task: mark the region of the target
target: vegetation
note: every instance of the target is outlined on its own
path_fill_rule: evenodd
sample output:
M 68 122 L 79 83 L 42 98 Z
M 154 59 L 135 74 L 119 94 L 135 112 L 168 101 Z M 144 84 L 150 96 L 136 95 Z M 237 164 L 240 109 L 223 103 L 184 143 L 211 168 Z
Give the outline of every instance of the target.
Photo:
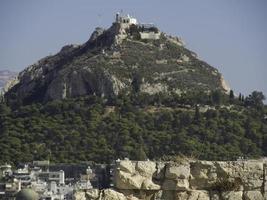
M 225 177 L 223 178 L 218 179 L 210 189 L 221 192 L 230 191 L 236 191 L 240 190 L 240 188 L 242 185 L 242 180 L 239 178 L 233 179 L 235 180 L 230 180 L 229 178 Z
M 238 98 L 234 98 L 216 91 L 209 94 L 201 93 L 187 93 L 180 96 L 163 94 L 150 95 L 137 92 L 139 87 L 133 86 L 136 90 L 130 95 L 121 94 L 112 99 L 105 99 L 94 96 L 90 96 L 59 101 L 52 101 L 45 104 L 36 103 L 27 106 L 11 107 L 3 103 L 0 104 L 0 163 L 9 162 L 15 163 L 43 159 L 49 159 L 55 162 L 76 162 L 88 160 L 93 160 L 97 162 L 110 162 L 115 159 L 127 157 L 131 159 L 143 160 L 147 158 L 152 159 L 159 159 L 168 156 L 184 155 L 209 160 L 234 160 L 240 156 L 247 157 L 258 157 L 267 155 L 267 123 L 266 116 L 267 110 L 262 101 L 264 97 L 261 92 L 254 92 L 243 100 Z M 139 78 L 137 76 L 134 85 L 138 83 Z

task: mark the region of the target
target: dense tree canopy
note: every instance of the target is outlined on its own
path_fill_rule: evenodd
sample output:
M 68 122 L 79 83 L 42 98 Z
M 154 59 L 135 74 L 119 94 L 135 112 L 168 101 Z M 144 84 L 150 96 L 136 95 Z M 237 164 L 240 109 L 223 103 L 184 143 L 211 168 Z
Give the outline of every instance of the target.
M 76 162 L 88 160 L 99 162 L 110 162 L 115 159 L 127 157 L 131 159 L 141 160 L 148 159 L 158 159 L 162 157 L 180 154 L 191 156 L 201 159 L 218 160 L 232 160 L 241 156 L 252 157 L 267 156 L 267 130 L 266 109 L 262 102 L 264 98 L 260 93 L 253 93 L 243 102 L 237 99 L 230 98 L 217 92 L 209 94 L 183 94 L 182 96 L 161 94 L 151 96 L 146 94 L 135 93 L 131 95 L 120 95 L 113 99 L 107 100 L 93 96 L 49 102 L 45 104 L 34 104 L 11 108 L 4 103 L 0 104 L 0 163 L 9 162 L 15 163 L 43 159 L 49 159 L 55 162 Z

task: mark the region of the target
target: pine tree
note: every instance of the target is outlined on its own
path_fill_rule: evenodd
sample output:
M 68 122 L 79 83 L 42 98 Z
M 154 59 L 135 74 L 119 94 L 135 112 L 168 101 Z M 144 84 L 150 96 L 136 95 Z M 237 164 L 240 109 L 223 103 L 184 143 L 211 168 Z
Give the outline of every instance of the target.
M 230 90 L 229 98 L 232 99 L 234 99 L 234 94 L 233 90 Z
M 242 96 L 240 92 L 239 95 L 238 100 L 241 101 L 242 101 Z

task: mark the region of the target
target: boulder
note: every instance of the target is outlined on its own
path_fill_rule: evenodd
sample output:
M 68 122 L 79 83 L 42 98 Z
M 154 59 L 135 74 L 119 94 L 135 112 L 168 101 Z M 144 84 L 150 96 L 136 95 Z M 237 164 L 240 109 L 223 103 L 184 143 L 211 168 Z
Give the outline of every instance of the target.
M 99 190 L 97 189 L 90 189 L 86 191 L 85 195 L 87 200 L 95 200 L 99 198 L 100 194 Z
M 166 169 L 165 178 L 170 179 L 178 179 L 176 178 L 184 179 L 188 179 L 190 174 L 190 165 L 187 161 L 187 163 L 181 164 L 170 163 L 166 164 Z
M 209 161 L 198 161 L 190 163 L 190 169 L 191 173 L 190 184 L 191 189 L 197 189 L 199 190 L 208 189 L 212 187 L 213 187 L 217 180 L 217 173 L 216 168 L 213 162 Z
M 176 190 L 188 190 L 189 188 L 189 181 L 186 179 L 177 179 L 176 182 Z
M 219 192 L 215 191 L 210 191 L 210 200 L 221 200 L 220 197 L 220 196 Z
M 153 181 L 149 179 L 145 179 L 142 184 L 141 188 L 145 190 L 158 190 L 162 187 L 161 186 L 156 184 L 152 182 Z
M 227 190 L 245 190 L 249 191 L 254 190 L 261 190 L 263 183 L 263 162 L 255 161 L 235 161 L 221 162 L 201 161 L 191 162 L 191 174 L 190 185 L 192 189 L 211 189 L 219 183 L 232 183 L 228 185 L 234 188 L 227 188 Z
M 167 190 L 184 191 L 189 190 L 189 181 L 186 179 L 181 179 L 171 180 L 167 179 L 163 182 L 162 188 L 163 190 Z
M 127 160 L 122 160 L 118 165 L 119 170 L 129 173 L 133 174 L 135 171 L 135 163 L 131 161 Z
M 151 161 L 138 161 L 136 165 L 136 171 L 142 176 L 151 178 L 152 177 L 155 172 L 156 174 L 156 163 Z
M 136 189 L 141 189 L 141 186 L 144 180 L 145 179 L 141 176 L 137 174 L 133 175 L 122 171 L 118 171 L 120 172 L 117 172 L 114 178 L 115 182 L 115 184 L 116 188 L 121 189 L 129 189 L 127 190 Z
M 242 196 L 243 194 L 243 192 L 241 191 L 230 191 L 226 192 L 222 192 L 222 196 L 221 194 L 223 200 L 243 200 Z
M 175 200 L 210 200 L 209 194 L 208 191 L 200 190 L 193 190 L 195 191 L 179 192 L 177 193 L 176 196 Z
M 126 196 L 124 194 L 111 189 L 106 189 L 105 191 L 104 189 L 102 196 L 101 195 L 101 200 L 127 200 Z
M 87 200 L 86 195 L 85 197 L 85 192 L 83 191 L 75 191 L 74 195 L 73 196 L 74 200 Z
M 216 162 L 217 171 L 218 175 L 222 178 L 226 177 L 233 180 L 239 180 L 240 183 L 243 188 L 248 191 L 255 190 L 261 190 L 261 188 L 263 184 L 263 162 L 261 162 L 252 160 L 250 161 L 236 161 L 220 162 Z
M 243 195 L 243 199 L 246 200 L 264 200 L 264 198 L 261 192 L 259 191 L 245 191 Z

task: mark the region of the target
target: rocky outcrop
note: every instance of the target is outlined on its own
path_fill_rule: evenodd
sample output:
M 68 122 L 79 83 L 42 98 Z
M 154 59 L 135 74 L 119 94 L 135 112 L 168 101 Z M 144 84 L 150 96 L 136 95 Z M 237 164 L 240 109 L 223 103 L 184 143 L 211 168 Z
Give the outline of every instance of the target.
M 182 160 L 178 162 L 163 162 L 141 161 L 134 161 L 124 160 L 117 163 L 115 167 L 114 180 L 114 188 L 100 191 L 93 197 L 85 196 L 91 192 L 77 192 L 76 196 L 80 198 L 91 199 L 122 199 L 165 200 L 262 200 L 267 199 L 266 180 L 267 161 L 262 160 L 232 161 L 225 162 L 209 161 L 198 161 Z
M 17 74 L 18 73 L 7 70 L 0 70 L 0 90 L 4 89 L 4 92 L 9 89 L 9 88 L 13 86 L 12 85 L 16 84 L 16 78 Z
M 175 92 L 179 94 L 192 90 L 201 90 L 205 91 L 217 90 L 226 91 L 228 89 L 218 70 L 197 58 L 194 53 L 185 48 L 180 38 L 168 36 L 162 33 L 158 39 L 149 41 L 136 38 L 131 35 L 131 30 L 123 28 L 119 23 L 113 23 L 109 29 L 96 28 L 87 42 L 81 45 L 66 45 L 56 54 L 52 56 L 47 56 L 24 70 L 19 74 L 17 80 L 8 87 L 5 96 L 7 102 L 13 102 L 17 105 L 24 104 L 30 104 L 36 102 L 46 102 L 52 100 L 59 100 L 67 98 L 73 98 L 86 95 L 95 95 L 107 98 L 114 97 L 120 92 L 124 92 L 129 93 L 136 90 L 150 94 L 154 94 L 162 92 L 171 94 Z M 136 81 L 136 77 L 143 81 Z

